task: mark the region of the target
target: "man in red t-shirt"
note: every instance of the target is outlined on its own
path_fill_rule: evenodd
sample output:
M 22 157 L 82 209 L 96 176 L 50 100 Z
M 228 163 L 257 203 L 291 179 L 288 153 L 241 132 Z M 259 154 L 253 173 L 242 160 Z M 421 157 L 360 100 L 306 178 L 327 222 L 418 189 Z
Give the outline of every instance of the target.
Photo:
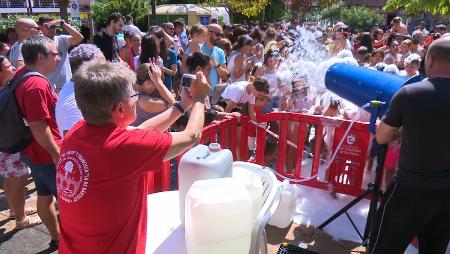
M 137 95 L 132 88 L 135 77 L 131 70 L 120 63 L 102 62 L 91 61 L 83 64 L 73 77 L 77 104 L 85 120 L 79 122 L 65 135 L 61 148 L 61 155 L 57 168 L 57 185 L 61 224 L 61 240 L 59 253 L 145 253 L 147 216 L 146 187 L 146 172 L 159 169 L 162 162 L 173 158 L 187 150 L 200 140 L 204 119 L 204 102 L 211 89 L 203 72 L 198 72 L 190 90 L 190 97 L 185 91 L 181 100 L 159 115 L 148 120 L 138 127 L 129 127 L 135 120 Z M 181 132 L 172 133 L 164 132 L 191 106 L 192 110 L 186 129 Z M 154 63 L 150 63 L 150 79 L 152 83 L 161 82 L 161 69 Z
M 54 112 L 57 98 L 56 94 L 52 91 L 49 81 L 45 78 L 37 76 L 31 76 L 22 81 L 16 89 L 15 94 L 18 104 L 26 122 L 30 128 L 34 139 L 30 145 L 21 151 L 22 158 L 29 166 L 31 170 L 33 179 L 35 183 L 38 196 L 37 201 L 37 206 L 38 214 L 49 231 L 52 239 L 50 243 L 50 247 L 56 247 L 59 239 L 59 230 L 53 198 L 56 194 L 56 173 L 55 166 L 59 158 L 59 146 L 61 139 L 57 126 Z M 36 35 L 29 38 L 23 42 L 22 51 L 25 67 L 17 71 L 15 78 L 19 77 L 30 71 L 34 72 L 38 72 L 45 76 L 54 71 L 60 60 L 58 53 L 53 41 L 41 35 Z

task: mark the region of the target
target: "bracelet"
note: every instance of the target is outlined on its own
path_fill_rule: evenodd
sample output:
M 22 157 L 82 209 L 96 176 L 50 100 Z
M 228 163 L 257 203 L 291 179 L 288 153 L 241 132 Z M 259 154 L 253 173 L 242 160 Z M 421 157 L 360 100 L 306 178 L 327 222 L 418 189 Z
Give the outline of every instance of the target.
M 179 102 L 177 102 L 172 105 L 176 108 L 183 114 L 185 113 L 185 111 Z

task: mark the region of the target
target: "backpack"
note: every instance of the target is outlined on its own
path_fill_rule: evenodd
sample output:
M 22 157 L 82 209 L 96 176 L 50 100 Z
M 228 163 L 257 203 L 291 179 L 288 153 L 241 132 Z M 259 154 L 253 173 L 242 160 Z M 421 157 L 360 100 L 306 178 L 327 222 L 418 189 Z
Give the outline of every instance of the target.
M 18 85 L 27 78 L 33 76 L 38 76 L 45 78 L 43 75 L 37 72 L 28 72 L 22 76 L 12 80 L 4 87 L 0 91 L 0 152 L 3 152 L 13 154 L 19 152 L 28 146 L 32 142 L 33 138 L 30 128 L 26 125 L 14 93 Z

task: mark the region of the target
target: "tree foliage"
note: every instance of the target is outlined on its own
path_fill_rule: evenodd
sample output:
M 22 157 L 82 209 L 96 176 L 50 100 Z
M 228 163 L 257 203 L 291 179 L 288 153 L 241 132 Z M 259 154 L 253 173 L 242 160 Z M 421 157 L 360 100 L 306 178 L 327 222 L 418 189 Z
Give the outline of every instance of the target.
M 375 24 L 381 25 L 383 21 L 383 16 L 368 8 L 363 6 L 352 6 L 348 8 L 344 7 L 342 2 L 335 4 L 321 10 L 316 19 L 322 20 L 326 20 L 332 22 L 341 21 L 348 25 L 351 29 L 356 30 L 362 31 L 371 29 Z
M 305 18 L 307 14 L 311 12 L 313 8 L 318 8 L 330 6 L 336 3 L 338 1 L 334 0 L 292 0 L 291 10 L 297 15 L 300 21 L 304 21 Z
M 384 10 L 388 11 L 392 11 L 400 8 L 404 8 L 405 12 L 410 15 L 418 14 L 424 12 L 430 13 L 435 15 L 448 16 L 450 15 L 450 0 L 388 0 L 385 6 L 384 5 Z
M 134 23 L 138 26 L 143 30 L 148 27 L 148 17 L 150 9 L 150 1 L 146 0 L 98 0 L 94 2 L 92 8 L 93 14 L 93 18 L 96 24 L 106 24 L 109 17 L 113 12 L 118 12 L 124 15 L 130 15 L 134 17 Z
M 16 14 L 11 14 L 13 15 L 9 15 L 5 18 L 0 19 L 0 31 L 5 31 L 10 28 L 14 28 L 15 26 L 16 20 L 20 19 L 21 18 L 29 18 L 35 20 L 37 23 L 39 16 L 35 15 L 29 16 L 30 15 Z M 75 28 L 79 30 L 81 25 L 80 21 L 76 20 L 73 19 L 69 17 L 68 19 L 68 23 Z M 55 19 L 59 19 L 62 17 L 58 16 L 51 16 Z
M 240 13 L 248 17 L 253 17 L 257 16 L 264 11 L 266 7 L 270 4 L 271 0 L 205 0 L 203 1 L 199 1 L 203 4 L 213 6 L 223 6 L 230 10 L 231 12 L 235 12 Z

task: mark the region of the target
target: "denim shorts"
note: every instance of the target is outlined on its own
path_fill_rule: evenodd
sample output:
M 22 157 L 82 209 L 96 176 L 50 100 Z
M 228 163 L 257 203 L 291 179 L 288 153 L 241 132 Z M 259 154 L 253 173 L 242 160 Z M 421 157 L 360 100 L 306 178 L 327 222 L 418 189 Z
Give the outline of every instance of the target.
M 21 153 L 21 160 L 28 164 L 31 170 L 32 177 L 35 183 L 37 194 L 41 196 L 48 196 L 52 195 L 56 197 L 57 196 L 56 181 L 56 168 L 54 164 L 38 165 L 31 163 L 32 162 Z

